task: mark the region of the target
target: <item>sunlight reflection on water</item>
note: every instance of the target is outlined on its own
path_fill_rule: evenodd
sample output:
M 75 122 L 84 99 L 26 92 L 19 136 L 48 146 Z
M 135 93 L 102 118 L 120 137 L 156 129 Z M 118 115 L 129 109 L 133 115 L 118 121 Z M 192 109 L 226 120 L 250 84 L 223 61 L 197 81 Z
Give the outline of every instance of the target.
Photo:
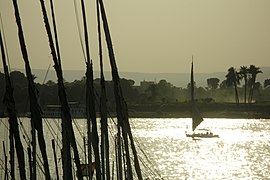
M 210 139 L 193 140 L 185 136 L 185 131 L 187 130 L 187 126 L 191 127 L 191 119 L 187 118 L 181 119 L 132 119 L 134 127 L 133 133 L 145 144 L 146 151 L 157 164 L 157 168 L 161 173 L 165 179 L 252 179 L 256 178 L 260 179 L 270 178 L 270 170 L 270 149 L 269 145 L 270 141 L 270 123 L 268 120 L 248 119 L 206 119 L 200 126 L 200 128 L 208 128 L 220 135 L 220 138 Z
M 270 163 L 270 123 L 269 119 L 206 119 L 200 124 L 200 128 L 209 128 L 221 138 L 194 140 L 186 137 L 184 132 L 189 130 L 191 126 L 191 118 L 168 119 L 154 118 L 150 119 L 144 118 L 130 119 L 130 122 L 134 138 L 138 140 L 148 157 L 164 179 L 168 180 L 189 179 L 264 179 L 270 178 Z M 54 121 L 52 119 L 44 121 L 44 126 L 49 159 L 50 164 L 54 163 L 52 154 L 51 141 L 52 137 L 46 123 L 48 123 L 52 126 L 56 133 L 54 139 L 61 144 L 60 121 Z M 74 127 L 80 152 L 82 151 L 83 143 L 79 133 L 86 136 L 86 122 L 83 120 L 77 120 L 78 125 L 80 132 Z M 1 141 L 8 142 L 8 126 L 7 119 L 1 119 L 0 130 Z M 23 120 L 26 130 L 30 134 L 30 122 Z M 60 155 L 60 146 L 57 145 L 58 158 L 58 163 L 61 164 Z M 1 159 L 3 159 L 3 151 L 1 146 L 0 151 Z M 53 175 L 55 174 L 53 164 L 50 168 Z M 115 130 L 110 126 L 112 134 L 115 135 Z M 143 158 L 142 152 L 138 151 L 140 157 Z M 24 139 L 22 139 L 25 148 L 27 147 Z M 2 171 L 0 178 L 4 177 Z

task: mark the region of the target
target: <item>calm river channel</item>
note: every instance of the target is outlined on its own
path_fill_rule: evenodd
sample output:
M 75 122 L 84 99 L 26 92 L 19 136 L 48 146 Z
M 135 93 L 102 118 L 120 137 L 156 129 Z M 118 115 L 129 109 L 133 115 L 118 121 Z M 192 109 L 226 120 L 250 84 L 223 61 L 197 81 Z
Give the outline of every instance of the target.
M 270 119 L 224 119 L 206 118 L 199 126 L 199 128 L 208 128 L 221 137 L 219 138 L 194 140 L 185 136 L 185 131 L 190 131 L 191 125 L 191 118 L 170 118 L 166 119 L 158 118 L 131 118 L 130 123 L 137 147 L 139 157 L 143 162 L 141 165 L 144 177 L 147 177 L 149 167 L 163 178 L 167 180 L 190 179 L 266 179 L 270 178 Z M 60 151 L 61 145 L 61 137 L 60 120 L 52 119 L 46 119 L 44 124 L 45 138 L 47 145 L 47 149 L 52 177 L 55 173 L 54 162 L 51 144 L 51 139 L 55 138 L 58 157 L 59 170 L 61 167 Z M 83 144 L 82 136 L 86 136 L 87 129 L 85 119 L 77 119 L 74 125 L 74 129 L 82 161 L 84 161 Z M 0 140 L 4 142 L 8 154 L 8 122 L 5 117 L 0 120 Z M 27 157 L 26 149 L 29 142 L 27 135 L 30 137 L 30 125 L 28 117 L 22 120 L 23 127 L 20 128 L 21 132 L 25 131 L 24 136 L 21 136 L 25 150 L 25 156 Z M 4 179 L 4 163 L 3 146 L 1 143 L 0 152 L 0 168 L 1 170 L 0 179 Z M 111 119 L 109 128 L 111 137 L 110 142 L 112 144 L 116 130 Z M 42 177 L 42 172 L 38 169 L 38 177 Z M 114 155 L 111 155 L 111 163 L 115 159 Z M 38 163 L 40 167 L 42 163 Z M 62 172 L 60 169 L 60 176 Z M 18 170 L 16 169 L 17 176 Z

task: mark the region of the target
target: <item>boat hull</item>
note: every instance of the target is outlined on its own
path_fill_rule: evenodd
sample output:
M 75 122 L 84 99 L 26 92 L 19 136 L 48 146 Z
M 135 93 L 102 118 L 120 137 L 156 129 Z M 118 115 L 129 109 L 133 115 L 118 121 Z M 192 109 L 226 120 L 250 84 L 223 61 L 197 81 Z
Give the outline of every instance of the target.
M 186 137 L 197 138 L 219 138 L 219 135 L 214 134 L 210 135 L 212 134 L 199 134 L 193 133 L 195 134 L 186 134 Z

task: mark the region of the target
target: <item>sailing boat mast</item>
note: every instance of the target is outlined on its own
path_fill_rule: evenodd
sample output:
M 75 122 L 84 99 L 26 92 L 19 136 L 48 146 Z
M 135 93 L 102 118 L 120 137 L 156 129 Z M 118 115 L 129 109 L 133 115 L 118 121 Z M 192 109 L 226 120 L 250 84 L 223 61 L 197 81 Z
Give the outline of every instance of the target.
M 77 169 L 77 176 L 79 180 L 83 180 L 82 174 L 79 155 L 77 146 L 75 138 L 74 131 L 72 125 L 72 121 L 66 95 L 63 79 L 62 70 L 60 59 L 57 58 L 57 54 L 55 48 L 52 35 L 50 26 L 44 1 L 40 0 L 41 7 L 42 9 L 44 22 L 46 31 L 48 36 L 49 44 L 54 63 L 54 66 L 58 80 L 58 93 L 61 105 L 61 109 L 62 123 L 64 123 L 63 127 L 67 130 L 67 136 L 73 149 L 75 162 Z M 67 178 L 71 178 L 73 176 L 71 176 Z
M 10 148 L 10 170 L 11 180 L 15 180 L 15 160 L 14 145 L 14 136 L 12 130 L 11 126 L 10 128 L 9 126 L 9 132 Z M 11 125 L 10 123 L 9 125 Z
M 9 126 L 9 138 L 10 144 L 9 142 L 10 148 L 10 153 L 9 151 L 10 157 L 10 175 L 12 180 L 16 179 L 15 178 L 15 165 L 14 161 L 15 163 L 14 150 L 14 136 L 12 130 L 11 126 L 10 128 Z M 5 58 L 5 54 L 2 53 L 6 53 L 3 51 L 5 50 L 4 45 L 4 43 L 6 47 L 5 36 L 4 30 L 1 14 L 0 15 L 1 24 L 0 31 L 1 31 L 1 27 L 3 31 L 3 39 L 2 41 L 2 36 L 1 39 L 1 43 L 3 47 L 1 47 L 2 56 L 4 60 L 3 66 L 5 70 L 6 63 Z M 7 60 L 8 58 L 8 53 L 6 49 L 7 55 Z M 0 36 L 1 36 L 1 32 L 0 32 Z M 8 76 L 9 74 L 7 70 Z M 7 47 L 6 48 L 7 50 Z M 9 125 L 10 127 L 10 124 Z
M 25 165 L 24 153 L 22 143 L 20 138 L 20 134 L 18 126 L 18 121 L 15 107 L 15 103 L 13 95 L 13 89 L 10 78 L 8 68 L 6 61 L 4 46 L 2 38 L 1 28 L 0 30 L 0 43 L 2 55 L 3 69 L 4 67 L 6 85 L 6 89 L 3 102 L 6 105 L 9 117 L 10 133 L 11 131 L 10 137 L 15 139 L 15 145 L 17 156 L 19 167 L 20 178 L 23 180 L 26 180 Z M 11 172 L 13 174 L 14 176 L 14 172 Z M 13 170 L 14 171 L 14 167 Z
M 68 132 L 66 126 L 67 126 L 65 121 L 61 123 L 62 133 L 62 147 L 63 145 L 62 154 L 63 173 L 63 179 L 66 179 L 72 177 L 71 152 L 70 147 L 70 143 L 67 137 L 68 137 Z M 60 64 L 61 62 L 60 50 L 58 40 L 58 36 L 56 24 L 54 12 L 54 8 L 52 0 L 50 0 L 51 12 L 51 14 L 53 22 L 53 27 L 54 31 L 56 48 L 57 54 L 58 63 Z
M 88 156 L 91 156 L 91 142 L 93 147 L 95 157 L 96 169 L 96 176 L 97 180 L 101 180 L 101 172 L 100 163 L 98 135 L 97 128 L 96 116 L 95 105 L 95 98 L 93 82 L 93 68 L 91 59 L 90 55 L 90 51 L 88 38 L 88 34 L 86 16 L 84 2 L 84 0 L 81 0 L 82 10 L 84 29 L 85 40 L 86 52 L 86 89 L 86 106 L 88 129 Z M 90 157 L 88 161 L 89 173 L 91 170 L 91 164 Z M 90 136 L 91 131 L 90 128 L 90 123 L 92 123 L 92 139 Z M 92 142 L 89 141 L 92 140 Z
M 194 94 L 195 84 L 194 80 L 193 63 L 193 55 L 192 57 L 191 74 L 191 80 L 190 85 L 191 83 L 191 96 L 192 110 L 191 108 L 192 116 L 192 131 L 194 131 L 199 124 L 203 121 L 203 119 L 197 108 L 196 109 Z
M 102 45 L 101 36 L 100 9 L 99 5 L 98 0 L 96 0 L 97 15 L 98 33 L 99 50 L 100 66 L 100 83 L 101 87 L 100 104 L 100 112 L 101 132 L 101 149 L 102 169 L 102 178 L 105 179 L 105 171 L 106 173 L 106 178 L 110 180 L 110 171 L 109 152 L 109 144 L 108 129 L 107 114 L 106 95 L 105 81 L 103 69 L 103 64 Z M 105 160 L 106 158 L 106 163 L 105 162 L 104 158 Z M 106 164 L 106 168 L 105 169 L 105 164 Z
M 34 84 L 33 78 L 28 57 L 28 53 L 27 51 L 23 33 L 22 25 L 21 24 L 19 11 L 18 7 L 17 2 L 16 0 L 13 0 L 14 7 L 15 11 L 15 15 L 18 28 L 19 38 L 20 42 L 21 50 L 25 64 L 26 73 L 28 81 L 28 88 L 30 100 L 31 119 L 31 123 L 34 128 L 33 127 L 32 132 L 33 138 L 32 136 L 32 141 L 35 142 L 35 132 L 33 131 L 37 130 L 38 134 L 38 141 L 44 164 L 45 175 L 46 179 L 50 180 L 50 175 L 48 161 L 47 157 L 46 146 L 44 138 L 42 120 L 41 115 L 41 111 L 37 98 L 37 90 Z M 36 153 L 34 150 L 33 155 L 33 160 L 35 164 L 35 159 Z M 36 177 L 35 172 L 33 172 L 34 178 Z M 33 148 L 35 151 L 35 144 L 33 144 Z M 35 171 L 35 166 L 34 169 Z
M 215 134 L 214 134 L 210 131 L 206 129 L 202 129 L 207 132 L 203 133 L 204 132 L 196 133 L 194 132 L 198 125 L 204 120 L 197 108 L 195 104 L 194 91 L 195 87 L 193 67 L 193 57 L 192 55 L 191 73 L 190 92 L 191 90 L 191 110 L 192 124 L 192 128 L 193 134 L 186 134 L 187 137 L 198 138 L 217 138 L 220 136 Z
M 107 44 L 112 72 L 112 76 L 114 84 L 114 91 L 116 103 L 117 108 L 116 109 L 118 122 L 122 128 L 122 133 L 124 141 L 125 151 L 126 155 L 128 178 L 132 180 L 133 179 L 130 158 L 129 153 L 128 140 L 127 135 L 129 135 L 130 142 L 134 157 L 135 169 L 139 180 L 143 179 L 142 178 L 142 176 L 135 146 L 131 132 L 131 131 L 128 118 L 127 106 L 125 101 L 124 100 L 121 87 L 116 63 L 112 43 L 110 32 L 106 16 L 104 5 L 102 0 L 99 0 L 100 7 L 102 20 L 103 20 L 103 26 Z M 118 131 L 118 132 L 120 136 L 120 132 Z
M 194 102 L 194 82 L 193 67 L 193 57 L 192 55 L 192 59 L 191 72 L 191 83 L 190 81 L 191 85 L 191 96 L 192 108 L 194 105 L 193 106 Z

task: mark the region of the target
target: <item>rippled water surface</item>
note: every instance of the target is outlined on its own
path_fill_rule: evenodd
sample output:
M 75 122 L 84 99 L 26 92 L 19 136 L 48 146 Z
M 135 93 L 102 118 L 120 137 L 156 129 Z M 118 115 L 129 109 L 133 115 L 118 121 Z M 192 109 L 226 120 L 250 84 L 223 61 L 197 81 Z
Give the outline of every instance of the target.
M 207 119 L 199 126 L 202 128 L 209 128 L 221 136 L 220 138 L 195 140 L 185 137 L 186 128 L 191 125 L 190 119 L 132 119 L 136 127 L 135 134 L 145 145 L 147 152 L 155 162 L 165 179 L 253 179 L 270 178 L 270 120 L 248 119 Z
M 144 155 L 138 150 L 140 158 L 146 158 L 151 161 L 151 165 L 155 168 L 164 179 L 172 180 L 183 179 L 263 179 L 270 178 L 270 119 L 206 119 L 200 126 L 200 128 L 209 128 L 221 138 L 194 140 L 185 136 L 185 131 L 189 130 L 191 123 L 191 119 L 187 118 L 169 119 L 162 119 L 154 118 L 150 119 L 142 118 L 138 119 L 130 119 L 130 123 L 132 127 L 133 136 L 139 142 L 140 146 L 144 151 Z M 49 159 L 50 164 L 54 163 L 52 154 L 51 141 L 53 133 L 56 141 L 60 142 L 60 121 L 46 120 L 44 126 Z M 74 128 L 79 146 L 79 151 L 82 153 L 83 145 L 81 136 L 86 135 L 86 124 L 84 120 L 77 120 L 78 124 Z M 8 147 L 7 140 L 8 140 L 7 119 L 1 119 L 0 126 L 0 137 L 1 141 L 5 141 L 6 147 Z M 0 179 L 3 178 L 3 148 L 1 145 L 0 149 L 1 167 L 1 172 Z M 30 134 L 30 125 L 24 121 L 24 129 Z M 26 148 L 27 140 L 27 136 L 23 141 Z M 54 174 L 54 169 L 52 164 L 51 169 L 52 174 Z M 58 155 L 61 147 L 57 146 Z M 49 127 L 50 126 L 55 130 L 52 131 Z M 60 157 L 59 158 L 59 164 L 61 164 Z M 114 130 L 111 130 L 113 135 Z

